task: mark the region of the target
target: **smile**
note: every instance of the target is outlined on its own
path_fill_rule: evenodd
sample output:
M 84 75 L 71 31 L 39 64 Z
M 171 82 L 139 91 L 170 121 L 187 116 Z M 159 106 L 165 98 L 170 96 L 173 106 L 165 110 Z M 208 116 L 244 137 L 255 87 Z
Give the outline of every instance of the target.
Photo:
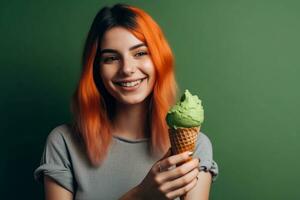
M 131 82 L 116 82 L 117 85 L 124 87 L 134 87 L 138 85 L 145 79 L 147 78 L 141 78 L 143 79 L 139 79 Z

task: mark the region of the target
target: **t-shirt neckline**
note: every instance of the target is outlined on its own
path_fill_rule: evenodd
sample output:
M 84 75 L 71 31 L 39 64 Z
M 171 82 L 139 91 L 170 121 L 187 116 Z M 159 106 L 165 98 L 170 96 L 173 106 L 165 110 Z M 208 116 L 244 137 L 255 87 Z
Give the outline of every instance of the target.
M 144 138 L 136 139 L 132 139 L 124 138 L 119 136 L 113 135 L 113 139 L 114 138 L 121 141 L 129 143 L 138 143 L 145 142 L 149 140 L 149 138 Z

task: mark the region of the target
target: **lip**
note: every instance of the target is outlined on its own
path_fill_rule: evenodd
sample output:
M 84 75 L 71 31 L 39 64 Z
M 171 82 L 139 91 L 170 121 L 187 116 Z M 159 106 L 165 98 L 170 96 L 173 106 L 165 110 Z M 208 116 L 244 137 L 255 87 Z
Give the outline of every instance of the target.
M 120 85 L 117 83 L 115 83 L 117 87 L 122 89 L 124 91 L 134 91 L 138 89 L 143 83 L 147 78 L 146 76 L 145 78 L 139 79 L 135 79 L 138 80 L 142 80 L 138 85 L 131 87 L 124 87 Z
M 134 81 L 146 79 L 148 77 L 142 77 L 144 78 L 132 79 L 128 79 L 115 81 L 114 83 L 127 82 L 133 82 Z

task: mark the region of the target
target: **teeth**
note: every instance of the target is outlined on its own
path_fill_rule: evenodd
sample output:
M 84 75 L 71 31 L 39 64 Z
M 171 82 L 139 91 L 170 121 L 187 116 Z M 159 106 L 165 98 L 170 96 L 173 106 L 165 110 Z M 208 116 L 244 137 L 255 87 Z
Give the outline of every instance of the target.
M 120 82 L 119 84 L 122 86 L 128 87 L 132 87 L 137 85 L 143 80 L 136 80 L 138 81 L 128 82 Z

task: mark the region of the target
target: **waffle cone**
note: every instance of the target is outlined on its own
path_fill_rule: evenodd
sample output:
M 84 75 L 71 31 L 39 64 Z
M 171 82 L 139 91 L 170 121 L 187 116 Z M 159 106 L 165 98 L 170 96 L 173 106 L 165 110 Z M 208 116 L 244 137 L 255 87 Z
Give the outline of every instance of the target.
M 175 129 L 171 128 L 168 129 L 172 152 L 173 155 L 182 153 L 186 151 L 189 151 L 194 152 L 197 138 L 198 134 L 200 131 L 200 127 L 192 127 L 190 128 L 179 128 Z M 180 197 L 180 200 L 184 200 L 186 197 L 186 195 L 184 195 Z M 193 158 L 190 158 L 186 163 L 187 162 Z
M 174 154 L 178 154 L 188 151 L 194 152 L 196 142 L 198 134 L 200 130 L 200 127 L 192 127 L 190 128 L 179 128 L 175 129 L 171 128 L 168 129 L 171 146 L 172 152 Z

